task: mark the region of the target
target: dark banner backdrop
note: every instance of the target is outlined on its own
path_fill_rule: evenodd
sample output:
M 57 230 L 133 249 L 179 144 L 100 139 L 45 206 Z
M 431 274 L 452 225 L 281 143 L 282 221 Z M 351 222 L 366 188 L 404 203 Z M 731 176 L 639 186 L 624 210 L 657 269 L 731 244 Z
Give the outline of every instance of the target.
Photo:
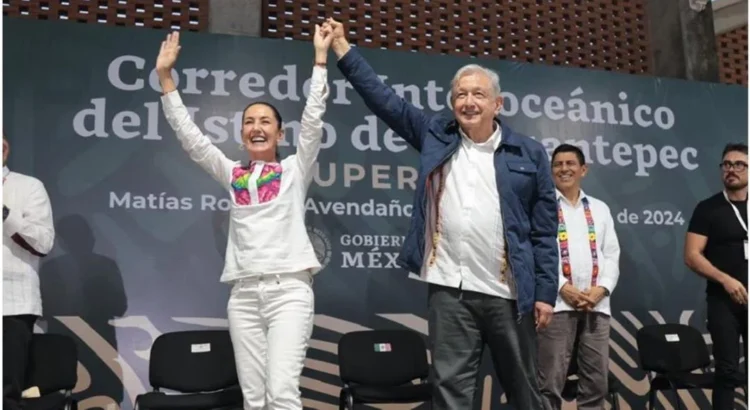
M 183 152 L 162 114 L 153 66 L 164 31 L 4 19 L 4 127 L 11 145 L 10 168 L 43 180 L 51 198 L 57 232 L 55 250 L 42 262 L 41 273 L 45 317 L 38 330 L 73 334 L 81 348 L 77 393 L 82 408 L 132 408 L 135 396 L 148 389 L 148 350 L 158 334 L 182 329 L 225 328 L 228 287 L 219 283 L 227 232 L 227 194 Z M 705 332 L 704 284 L 682 264 L 683 237 L 695 203 L 721 189 L 718 165 L 723 144 L 747 138 L 747 88 L 509 62 L 362 49 L 363 54 L 379 74 L 406 99 L 432 113 L 448 109 L 450 78 L 459 67 L 473 61 L 500 71 L 505 103 L 502 115 L 512 127 L 541 141 L 551 152 L 558 143 L 571 141 L 584 148 L 591 165 L 583 189 L 608 203 L 615 215 L 622 250 L 621 277 L 614 294 L 610 368 L 624 385 L 623 409 L 645 408 L 646 376 L 638 367 L 635 332 L 645 324 L 669 322 L 689 323 Z M 315 329 L 302 382 L 306 407 L 335 410 L 340 384 L 337 374 L 336 344 L 341 334 L 357 329 L 410 328 L 426 334 L 426 287 L 395 266 L 395 257 L 408 227 L 418 156 L 369 112 L 335 67 L 331 53 L 324 146 L 307 204 L 307 220 L 316 251 L 326 268 L 315 279 L 316 308 Z M 311 43 L 184 33 L 176 73 L 180 92 L 198 124 L 229 157 L 246 161 L 246 154 L 238 148 L 241 111 L 249 101 L 266 100 L 280 108 L 287 131 L 282 155 L 293 153 L 312 65 Z M 477 409 L 509 409 L 488 362 L 484 361 Z M 707 408 L 710 392 L 680 392 L 681 399 L 692 408 Z M 660 395 L 659 399 L 666 407 L 673 398 Z

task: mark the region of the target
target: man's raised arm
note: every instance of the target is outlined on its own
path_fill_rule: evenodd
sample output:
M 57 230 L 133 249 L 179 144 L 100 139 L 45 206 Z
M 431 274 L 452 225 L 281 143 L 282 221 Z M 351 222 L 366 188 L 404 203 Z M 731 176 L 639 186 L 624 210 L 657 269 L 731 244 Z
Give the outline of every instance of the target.
M 422 144 L 429 118 L 424 112 L 403 99 L 390 87 L 381 81 L 377 74 L 356 49 L 351 48 L 345 36 L 343 24 L 329 18 L 326 23 L 331 26 L 334 36 L 332 47 L 338 58 L 337 66 L 356 91 L 363 99 L 367 107 L 379 118 L 383 121 L 397 134 L 418 151 L 421 151 Z

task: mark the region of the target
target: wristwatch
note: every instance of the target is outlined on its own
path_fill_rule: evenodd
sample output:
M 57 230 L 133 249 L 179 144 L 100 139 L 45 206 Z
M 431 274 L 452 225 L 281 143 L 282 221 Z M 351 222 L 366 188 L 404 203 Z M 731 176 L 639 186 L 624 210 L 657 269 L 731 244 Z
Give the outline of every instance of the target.
M 609 297 L 610 296 L 610 292 L 607 288 L 603 287 L 601 288 L 605 290 L 604 291 L 605 296 Z

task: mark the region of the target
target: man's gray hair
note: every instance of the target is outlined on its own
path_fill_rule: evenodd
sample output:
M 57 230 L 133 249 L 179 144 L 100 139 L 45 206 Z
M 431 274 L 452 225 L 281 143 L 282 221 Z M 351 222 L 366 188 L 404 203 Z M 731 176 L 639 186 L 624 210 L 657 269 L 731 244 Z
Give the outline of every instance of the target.
M 490 80 L 496 96 L 500 96 L 501 92 L 500 80 L 497 72 L 493 70 L 477 64 L 468 64 L 459 69 L 454 76 L 451 82 L 451 90 L 455 89 L 457 82 L 463 77 L 467 75 L 479 73 L 487 76 Z

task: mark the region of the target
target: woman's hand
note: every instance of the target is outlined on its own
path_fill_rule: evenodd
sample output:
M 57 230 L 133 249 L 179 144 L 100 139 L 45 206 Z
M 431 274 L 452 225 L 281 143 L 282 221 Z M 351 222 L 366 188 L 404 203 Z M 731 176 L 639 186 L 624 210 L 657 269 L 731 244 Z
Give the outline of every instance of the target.
M 175 64 L 180 50 L 179 39 L 179 32 L 175 31 L 167 35 L 166 40 L 161 43 L 161 47 L 157 59 L 155 68 L 162 88 L 162 92 L 166 94 L 167 93 L 173 91 L 176 87 L 171 75 L 171 71 Z
M 161 43 L 161 47 L 156 62 L 156 69 L 157 73 L 170 73 L 176 62 L 180 50 L 179 39 L 179 32 L 173 32 L 167 35 L 166 40 Z
M 326 24 L 322 26 L 315 24 L 315 31 L 313 40 L 315 51 L 315 65 L 326 65 L 328 50 L 330 48 L 333 37 L 331 28 Z

